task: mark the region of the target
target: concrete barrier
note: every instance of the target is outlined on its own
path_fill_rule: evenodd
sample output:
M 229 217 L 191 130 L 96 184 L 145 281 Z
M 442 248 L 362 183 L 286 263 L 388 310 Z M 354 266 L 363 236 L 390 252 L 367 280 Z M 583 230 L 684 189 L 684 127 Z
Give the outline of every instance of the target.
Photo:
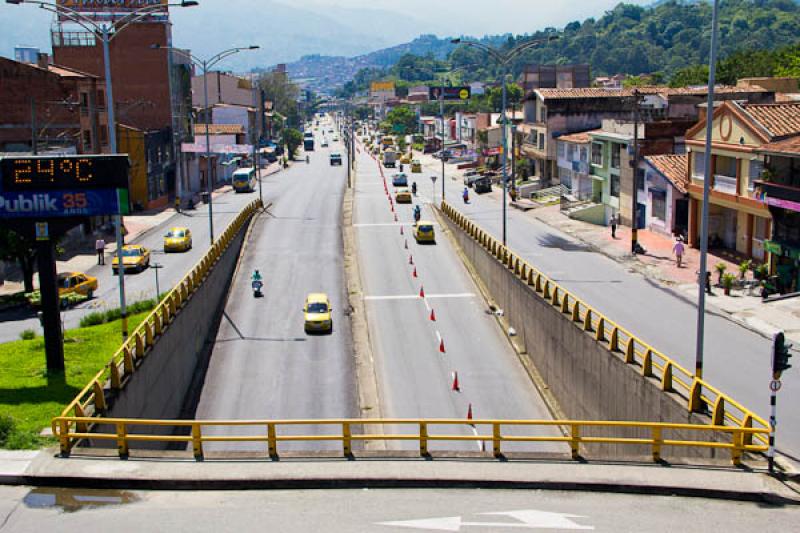
M 619 328 L 610 328 L 602 316 L 593 316 L 588 307 L 581 308 L 580 302 L 543 276 L 508 249 L 445 203 L 443 220 L 466 257 L 509 323 L 518 332 L 515 342 L 541 375 L 567 418 L 578 420 L 620 420 L 702 424 L 710 424 L 710 417 L 687 408 L 687 402 L 683 397 L 662 387 L 663 379 L 656 379 L 644 371 L 651 362 L 641 367 L 631 364 L 633 356 L 620 349 Z M 599 457 L 617 457 L 650 454 L 650 446 L 633 447 L 614 444 L 585 444 L 584 455 Z M 715 457 L 715 448 L 664 447 L 662 457 Z M 676 440 L 697 440 L 697 431 L 676 431 L 662 438 Z M 648 432 L 632 428 L 623 436 L 633 438 L 649 438 Z M 608 435 L 604 428 L 594 428 L 583 437 Z M 730 435 L 716 434 L 714 440 L 730 443 Z M 671 367 L 667 366 L 663 372 L 672 378 Z

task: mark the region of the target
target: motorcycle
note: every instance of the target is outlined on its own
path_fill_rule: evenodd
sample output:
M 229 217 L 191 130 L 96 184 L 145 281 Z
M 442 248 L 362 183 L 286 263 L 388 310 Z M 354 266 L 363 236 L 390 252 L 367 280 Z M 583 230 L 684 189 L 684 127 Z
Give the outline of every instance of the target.
M 260 280 L 254 280 L 251 282 L 251 286 L 253 291 L 253 295 L 255 298 L 259 298 L 263 296 L 262 290 L 263 286 L 263 282 Z
M 420 220 L 421 216 L 421 209 L 418 207 L 420 206 L 416 206 L 413 212 L 414 219 L 417 224 Z
M 465 188 L 462 197 L 463 195 L 463 201 L 465 204 L 469 203 L 469 194 L 467 189 Z
M 417 192 L 417 187 L 416 182 L 413 182 L 412 185 L 412 195 L 416 196 Z

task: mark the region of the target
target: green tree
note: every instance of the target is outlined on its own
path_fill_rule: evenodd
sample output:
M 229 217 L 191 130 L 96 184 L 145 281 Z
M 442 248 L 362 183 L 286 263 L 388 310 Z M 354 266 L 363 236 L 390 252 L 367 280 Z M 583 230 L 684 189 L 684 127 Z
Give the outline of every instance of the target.
M 508 107 L 516 108 L 522 100 L 523 94 L 523 89 L 517 84 L 512 82 L 507 84 L 506 93 Z M 487 90 L 488 105 L 493 112 L 502 112 L 502 86 L 494 87 Z
M 303 140 L 302 134 L 299 130 L 292 128 L 285 128 L 282 133 L 282 142 L 286 147 L 287 153 L 290 159 L 294 160 L 297 151 Z
M 298 86 L 290 81 L 285 74 L 276 72 L 272 72 L 261 75 L 258 81 L 258 85 L 264 92 L 267 99 L 273 103 L 273 109 L 285 117 L 289 125 L 299 126 L 301 117 L 298 106 L 298 100 L 300 92 Z
M 36 244 L 34 240 L 25 237 L 12 230 L 0 227 L 0 256 L 4 261 L 15 262 L 18 264 L 23 273 L 24 287 L 24 292 L 33 292 L 34 288 L 33 283 L 34 270 L 36 259 Z
M 417 116 L 415 110 L 409 106 L 400 106 L 393 109 L 387 114 L 387 118 L 384 122 L 388 129 L 395 132 L 400 131 L 401 133 L 408 134 L 413 133 L 417 131 Z

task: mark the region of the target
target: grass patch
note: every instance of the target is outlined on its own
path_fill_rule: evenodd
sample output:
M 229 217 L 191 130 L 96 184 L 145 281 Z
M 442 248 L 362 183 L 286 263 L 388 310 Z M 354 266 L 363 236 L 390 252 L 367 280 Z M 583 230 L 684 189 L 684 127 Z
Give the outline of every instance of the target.
M 79 323 L 81 328 L 100 325 L 119 320 L 121 317 L 121 312 L 119 308 L 113 308 L 102 311 L 97 311 L 89 313 L 82 318 Z M 126 309 L 129 316 L 150 311 L 156 307 L 158 300 L 154 299 L 148 299 L 135 302 L 128 305 Z M 165 294 L 160 297 L 165 297 Z
M 32 329 L 25 329 L 27 330 L 23 330 L 20 334 L 20 338 L 23 340 L 32 340 L 36 338 L 36 331 Z
M 67 330 L 65 337 L 65 380 L 48 382 L 43 339 L 23 340 L 0 344 L 0 414 L 0 447 L 14 449 L 35 448 L 53 441 L 38 436 L 42 429 L 49 426 L 52 417 L 58 415 L 63 408 L 110 359 L 121 344 L 120 323 L 116 321 L 96 326 Z M 147 312 L 129 316 L 129 327 L 132 332 L 147 316 Z

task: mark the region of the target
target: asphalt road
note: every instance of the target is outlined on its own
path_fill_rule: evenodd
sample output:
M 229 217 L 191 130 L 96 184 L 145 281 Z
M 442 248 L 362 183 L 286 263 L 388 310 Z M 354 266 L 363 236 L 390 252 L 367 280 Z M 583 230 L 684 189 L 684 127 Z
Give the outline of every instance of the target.
M 140 238 L 128 242 L 128 244 L 141 244 L 151 250 L 151 262 L 163 265 L 158 271 L 160 290 L 164 292 L 182 279 L 207 250 L 209 245 L 208 213 L 207 205 L 199 203 L 196 210 L 186 210 L 147 232 Z M 111 272 L 111 258 L 107 258 L 105 266 L 94 266 L 86 272 L 98 279 L 98 286 L 93 299 L 61 313 L 66 329 L 78 327 L 81 318 L 92 311 L 119 307 L 119 293 L 117 277 Z M 231 191 L 217 196 L 213 202 L 214 224 L 215 234 L 219 235 L 246 204 L 257 198 L 258 193 L 235 193 Z M 41 326 L 33 311 L 26 307 L 0 313 L 0 342 L 18 340 L 20 331 L 31 329 L 41 332 Z M 155 269 L 147 269 L 140 273 L 126 273 L 125 278 L 126 296 L 128 303 L 155 297 Z M 163 235 L 173 226 L 187 226 L 193 233 L 193 248 L 187 252 L 164 254 L 163 249 Z M 281 173 L 261 178 L 268 189 L 271 183 L 280 179 Z
M 355 219 L 358 255 L 375 364 L 382 415 L 388 418 L 446 418 L 465 419 L 471 405 L 473 418 L 532 419 L 551 419 L 550 414 L 493 316 L 487 313 L 487 306 L 448 238 L 437 225 L 437 244 L 417 244 L 412 235 L 412 205 L 395 205 L 399 222 L 395 223 L 377 163 L 362 150 L 356 187 Z M 431 443 L 430 449 L 460 449 L 474 451 L 480 449 L 480 442 L 470 441 Z M 443 427 L 433 426 L 429 433 L 469 435 L 473 430 L 468 426 Z M 503 449 L 548 451 L 560 449 L 553 444 L 515 444 Z M 391 449 L 413 449 L 417 444 L 394 442 Z M 393 199 L 392 169 L 385 169 L 388 187 Z M 428 205 L 423 205 L 423 219 L 435 221 Z M 541 430 L 512 430 L 508 434 L 541 434 Z M 453 372 L 457 372 L 460 391 L 453 391 Z M 416 428 L 405 427 L 398 430 L 406 433 Z M 425 196 L 414 200 L 424 204 Z M 422 288 L 426 298 L 418 296 Z M 481 433 L 492 430 L 483 426 Z M 443 341 L 445 352 L 439 350 Z
M 679 294 L 664 288 L 602 254 L 594 252 L 572 237 L 509 207 L 507 234 L 509 246 L 535 266 L 590 304 L 690 370 L 695 369 L 695 352 L 697 307 Z M 770 340 L 722 316 L 706 310 L 706 333 L 703 377 L 716 387 L 767 419 L 769 415 L 769 384 L 771 379 Z M 792 459 L 800 462 L 800 417 L 793 407 L 800 402 L 800 381 L 794 369 L 785 373 L 778 401 L 778 449 Z M 501 203 L 498 199 L 476 194 L 470 188 L 470 204 L 464 204 L 461 198 L 463 183 L 448 176 L 446 183 L 446 198 L 457 208 L 499 239 L 502 233 Z M 424 177 L 426 193 L 431 191 L 430 174 L 440 175 L 441 168 L 438 163 L 426 166 Z M 437 199 L 441 199 L 441 181 L 437 181 Z M 447 165 L 447 173 L 452 173 L 455 165 Z
M 287 171 L 281 171 L 267 196 L 273 207 L 255 222 L 231 289 L 195 415 L 196 419 L 267 419 L 356 418 L 358 414 L 350 323 L 345 313 L 348 305 L 344 279 L 341 206 L 346 183 L 346 166 L 330 167 L 328 160 L 329 151 L 341 151 L 341 145 L 333 142 L 331 148 L 320 148 L 318 139 L 317 150 L 310 154 L 311 164 L 297 163 Z M 329 335 L 309 335 L 304 332 L 302 307 L 307 293 L 327 292 L 333 309 L 333 333 Z M 210 443 L 205 449 L 212 451 L 266 451 L 266 443 Z M 278 450 L 340 449 L 340 443 L 283 443 Z M 264 298 L 253 298 L 249 278 L 256 268 L 264 278 Z M 324 430 L 317 427 L 297 426 L 294 434 L 338 433 L 339 426 Z M 266 429 L 241 427 L 225 431 L 229 434 L 264 434 Z
M 285 532 L 352 532 L 467 531 L 471 533 L 493 532 L 586 530 L 612 533 L 635 532 L 654 532 L 754 531 L 774 533 L 797 530 L 798 508 L 695 498 L 530 490 L 354 490 L 242 491 L 238 492 L 100 491 L 50 488 L 0 487 L 0 527 L 4 532 L 91 531 L 101 524 L 112 524 L 116 532 L 163 531 L 191 531 L 236 532 L 261 530 Z

